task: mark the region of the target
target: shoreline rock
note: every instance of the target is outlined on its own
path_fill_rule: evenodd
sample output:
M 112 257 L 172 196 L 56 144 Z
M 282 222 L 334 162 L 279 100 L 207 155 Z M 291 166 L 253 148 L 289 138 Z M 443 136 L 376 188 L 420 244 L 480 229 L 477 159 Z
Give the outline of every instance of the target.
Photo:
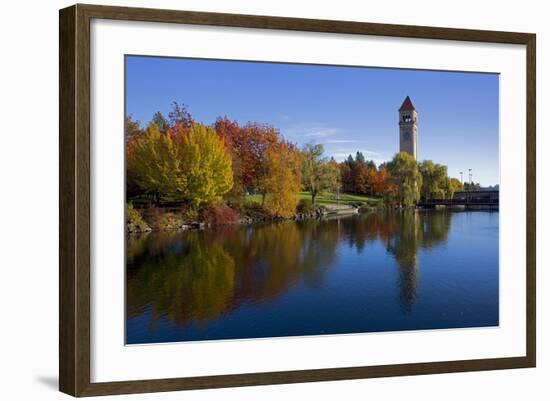
M 184 221 L 180 216 L 175 216 L 171 213 L 167 213 L 160 221 L 155 224 L 151 224 L 145 223 L 145 227 L 141 228 L 130 222 L 127 223 L 127 234 L 143 234 L 153 232 L 186 231 L 189 230 L 203 230 L 212 226 L 203 221 Z M 262 223 L 288 221 L 303 221 L 311 219 L 321 219 L 328 216 L 326 208 L 321 206 L 310 212 L 299 212 L 288 218 L 273 216 L 256 211 L 253 215 L 246 214 L 233 223 L 226 224 L 226 226 L 234 225 L 247 226 Z M 358 209 L 358 213 L 371 212 L 381 210 L 379 207 L 371 206 L 363 206 Z

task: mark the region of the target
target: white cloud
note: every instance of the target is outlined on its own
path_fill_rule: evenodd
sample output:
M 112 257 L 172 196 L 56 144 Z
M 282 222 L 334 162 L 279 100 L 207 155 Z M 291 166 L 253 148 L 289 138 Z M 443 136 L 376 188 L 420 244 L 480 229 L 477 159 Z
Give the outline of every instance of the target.
M 389 160 L 390 158 L 383 154 L 378 152 L 366 149 L 348 148 L 350 149 L 338 149 L 332 152 L 328 151 L 326 153 L 337 161 L 340 162 L 348 158 L 348 156 L 351 154 L 354 158 L 357 151 L 361 152 L 367 160 L 371 160 L 378 165 L 385 162 Z
M 313 124 L 309 125 L 303 124 L 292 126 L 280 130 L 284 135 L 288 135 L 292 136 L 296 138 L 300 137 L 313 138 L 324 138 L 332 136 L 343 132 L 342 128 L 331 127 L 327 127 L 320 125 L 315 125 Z
M 326 144 L 333 144 L 350 143 L 355 143 L 360 142 L 356 140 L 340 139 L 329 139 L 323 142 Z
M 307 137 L 318 138 L 324 138 L 337 134 L 341 132 L 341 130 L 337 128 L 316 128 L 318 129 L 313 128 L 303 133 L 303 136 Z

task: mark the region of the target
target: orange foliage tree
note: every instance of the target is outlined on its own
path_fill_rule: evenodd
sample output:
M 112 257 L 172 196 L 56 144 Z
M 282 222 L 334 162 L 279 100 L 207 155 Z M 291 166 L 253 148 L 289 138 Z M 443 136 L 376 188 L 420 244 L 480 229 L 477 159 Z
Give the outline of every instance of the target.
M 390 173 L 386 167 L 382 166 L 375 174 L 373 184 L 374 193 L 379 196 L 383 196 L 386 191 L 388 184 L 390 180 Z
M 266 165 L 267 151 L 272 147 L 278 144 L 282 141 L 279 132 L 272 127 L 268 125 L 250 122 L 241 127 L 236 121 L 232 121 L 225 117 L 217 120 L 214 126 L 217 133 L 222 139 L 232 154 L 234 182 L 236 191 L 240 191 L 241 194 L 247 191 L 252 192 L 258 192 L 262 193 L 261 182 L 266 173 Z
M 264 162 L 265 171 L 260 182 L 261 190 L 265 197 L 264 206 L 272 215 L 283 217 L 291 217 L 295 213 L 298 200 L 298 193 L 301 187 L 301 156 L 299 151 L 291 144 L 285 141 L 282 141 L 269 147 L 266 152 Z

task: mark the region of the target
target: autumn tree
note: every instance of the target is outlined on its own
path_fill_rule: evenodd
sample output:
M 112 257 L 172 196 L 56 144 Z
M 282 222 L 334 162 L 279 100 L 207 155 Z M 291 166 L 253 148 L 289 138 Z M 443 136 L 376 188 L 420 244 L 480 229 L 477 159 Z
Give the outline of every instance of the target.
M 290 217 L 294 215 L 298 201 L 298 194 L 301 184 L 301 156 L 294 146 L 285 141 L 281 141 L 267 149 L 264 160 L 265 164 L 265 173 L 261 179 L 261 186 L 264 192 L 265 197 L 264 206 L 267 211 L 273 215 L 281 217 Z
M 373 195 L 377 169 L 375 163 L 371 160 L 366 160 L 366 159 L 362 152 L 358 151 L 355 156 L 349 155 L 347 159 L 340 164 L 341 179 L 343 191 Z
M 379 196 L 383 196 L 387 189 L 388 184 L 390 180 L 390 174 L 388 170 L 385 166 L 381 166 L 375 173 L 373 184 L 373 189 L 375 194 Z
M 356 161 L 355 166 L 352 172 L 353 182 L 354 188 L 354 192 L 364 194 L 368 192 L 369 188 L 369 170 L 366 164 L 362 161 Z
M 220 201 L 223 195 L 233 187 L 233 177 L 231 161 L 231 157 L 226 148 L 222 139 L 218 137 L 214 129 L 197 123 L 192 123 L 188 134 L 183 137 L 181 154 L 182 168 L 185 174 L 186 184 L 183 192 L 184 198 L 190 201 L 197 206 L 202 203 L 208 203 Z
M 243 126 L 239 126 L 236 121 L 231 121 L 226 117 L 222 118 L 218 118 L 214 126 L 218 135 L 223 139 L 226 146 L 230 151 L 233 159 L 236 163 L 233 168 L 233 174 L 236 188 L 235 191 L 248 192 L 256 192 L 264 194 L 261 184 L 262 180 L 266 173 L 266 164 L 265 162 L 268 149 L 278 143 L 282 140 L 278 131 L 270 125 L 250 122 Z
M 340 172 L 340 177 L 341 187 L 344 192 L 353 192 L 354 188 L 353 183 L 352 171 L 350 163 L 347 160 L 339 164 Z
M 237 121 L 232 121 L 226 117 L 222 118 L 218 118 L 214 125 L 215 130 L 218 135 L 223 141 L 231 156 L 232 160 L 233 186 L 231 193 L 234 196 L 241 196 L 245 194 L 246 190 L 245 183 L 243 182 L 244 168 L 246 166 L 244 154 L 248 148 L 245 144 L 244 138 L 241 135 L 241 129 Z
M 268 172 L 268 151 L 273 149 L 273 147 L 282 142 L 279 132 L 273 127 L 269 125 L 250 122 L 243 127 L 242 133 L 243 157 L 242 175 L 243 185 L 249 190 L 261 193 L 265 196 L 265 189 L 262 184 L 264 178 Z
M 126 158 L 130 157 L 129 150 L 129 144 L 133 141 L 137 139 L 142 135 L 144 131 L 141 127 L 140 122 L 135 120 L 129 115 L 126 115 L 124 123 L 124 135 L 126 146 Z M 141 191 L 141 189 L 137 182 L 137 177 L 134 171 L 127 169 L 126 174 L 126 190 L 127 196 L 131 196 L 139 194 Z
M 305 190 L 310 192 L 313 205 L 315 203 L 315 199 L 318 194 L 325 191 L 333 191 L 338 189 L 339 181 L 339 170 L 336 163 L 323 156 L 324 150 L 323 145 L 319 144 L 315 145 L 310 143 L 305 145 L 302 150 L 302 181 Z
M 419 171 L 418 164 L 414 157 L 405 152 L 400 152 L 394 156 L 394 158 L 387 165 L 391 175 L 391 182 L 395 187 L 396 192 L 394 196 L 396 201 L 401 205 L 407 206 L 411 206 L 420 199 L 420 192 L 422 185 L 422 176 Z
M 144 193 L 152 194 L 157 201 L 185 200 L 197 207 L 200 203 L 209 203 L 219 201 L 223 195 L 230 190 L 233 184 L 231 164 L 231 158 L 222 141 L 212 128 L 208 128 L 201 124 L 193 123 L 185 134 L 179 133 L 183 128 L 176 128 L 173 135 L 169 133 L 161 133 L 156 124 L 151 123 L 147 128 L 144 134 L 128 142 L 127 147 L 128 172 L 135 180 Z
M 132 138 L 127 144 L 127 168 L 135 183 L 146 193 L 152 194 L 157 201 L 167 199 L 176 199 L 181 197 L 185 190 L 187 182 L 187 177 L 182 164 L 182 153 L 180 147 L 167 135 L 162 134 L 156 125 L 152 122 L 141 136 Z

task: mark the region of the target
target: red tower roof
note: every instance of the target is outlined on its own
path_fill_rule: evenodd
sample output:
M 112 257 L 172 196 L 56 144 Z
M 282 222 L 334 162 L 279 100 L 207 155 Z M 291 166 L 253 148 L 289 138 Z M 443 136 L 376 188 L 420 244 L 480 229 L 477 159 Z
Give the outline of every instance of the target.
M 406 111 L 415 110 L 415 108 L 409 96 L 407 96 L 404 101 L 399 110 L 400 111 Z

